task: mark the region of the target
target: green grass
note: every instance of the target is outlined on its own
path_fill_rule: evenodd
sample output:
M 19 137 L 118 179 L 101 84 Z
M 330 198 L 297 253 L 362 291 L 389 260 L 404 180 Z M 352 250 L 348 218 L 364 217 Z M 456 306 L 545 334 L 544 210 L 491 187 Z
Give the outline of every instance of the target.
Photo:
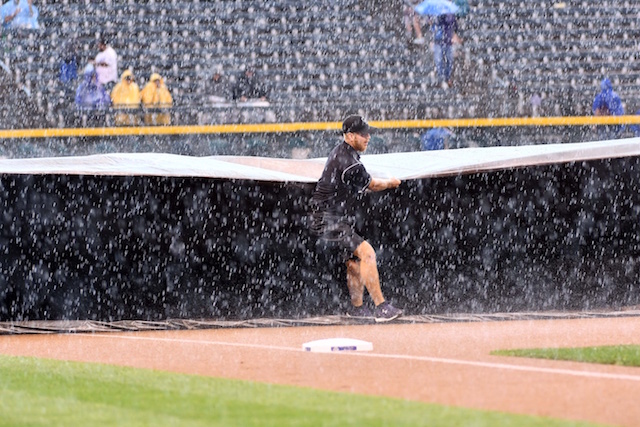
M 493 355 L 525 357 L 593 363 L 640 367 L 640 345 L 617 345 L 615 346 L 583 347 L 579 348 L 550 348 L 528 349 L 501 350 L 492 352 Z
M 0 426 L 102 426 L 316 426 L 519 426 L 587 426 L 591 424 L 456 408 L 394 399 L 321 391 L 311 389 L 186 375 L 97 364 L 66 362 L 32 358 L 0 356 Z

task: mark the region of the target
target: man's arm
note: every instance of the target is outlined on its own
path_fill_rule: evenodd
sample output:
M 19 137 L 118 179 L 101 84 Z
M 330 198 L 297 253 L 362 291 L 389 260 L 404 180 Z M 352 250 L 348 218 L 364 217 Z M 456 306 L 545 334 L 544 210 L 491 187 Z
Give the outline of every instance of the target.
M 104 58 L 106 56 L 101 52 L 97 54 L 94 60 L 94 65 L 97 66 L 105 66 L 107 65 Z
M 401 181 L 394 177 L 392 178 L 384 179 L 372 178 L 370 183 L 368 187 L 368 190 L 376 192 L 381 191 L 388 189 L 396 188 L 400 185 Z

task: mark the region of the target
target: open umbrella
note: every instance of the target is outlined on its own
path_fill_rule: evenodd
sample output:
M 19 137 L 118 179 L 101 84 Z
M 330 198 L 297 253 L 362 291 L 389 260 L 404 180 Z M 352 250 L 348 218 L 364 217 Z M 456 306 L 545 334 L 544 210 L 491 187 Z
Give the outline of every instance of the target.
M 416 6 L 415 5 L 415 10 L 418 14 L 423 15 L 437 16 L 447 14 L 454 14 L 458 12 L 459 8 L 456 4 L 448 0 L 426 0 Z

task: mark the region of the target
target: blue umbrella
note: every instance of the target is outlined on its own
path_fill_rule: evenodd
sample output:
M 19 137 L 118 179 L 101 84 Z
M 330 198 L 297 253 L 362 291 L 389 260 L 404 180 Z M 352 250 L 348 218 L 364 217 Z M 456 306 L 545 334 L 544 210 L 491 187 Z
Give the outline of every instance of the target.
M 447 14 L 454 14 L 459 11 L 459 7 L 455 4 L 448 0 L 426 0 L 416 6 L 415 5 L 415 10 L 418 14 L 423 15 L 437 16 Z

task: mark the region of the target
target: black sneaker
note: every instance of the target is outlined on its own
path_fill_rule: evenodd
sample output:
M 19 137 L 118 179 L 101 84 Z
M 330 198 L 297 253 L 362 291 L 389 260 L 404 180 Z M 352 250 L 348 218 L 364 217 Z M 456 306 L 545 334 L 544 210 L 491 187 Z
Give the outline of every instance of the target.
M 376 307 L 374 313 L 375 321 L 379 323 L 383 322 L 387 322 L 396 319 L 402 315 L 402 311 L 393 306 L 388 302 L 386 301 Z
M 370 319 L 374 317 L 373 313 L 364 305 L 362 305 L 357 307 L 353 306 L 350 307 L 346 314 L 347 317 L 358 318 L 364 319 L 366 318 Z

